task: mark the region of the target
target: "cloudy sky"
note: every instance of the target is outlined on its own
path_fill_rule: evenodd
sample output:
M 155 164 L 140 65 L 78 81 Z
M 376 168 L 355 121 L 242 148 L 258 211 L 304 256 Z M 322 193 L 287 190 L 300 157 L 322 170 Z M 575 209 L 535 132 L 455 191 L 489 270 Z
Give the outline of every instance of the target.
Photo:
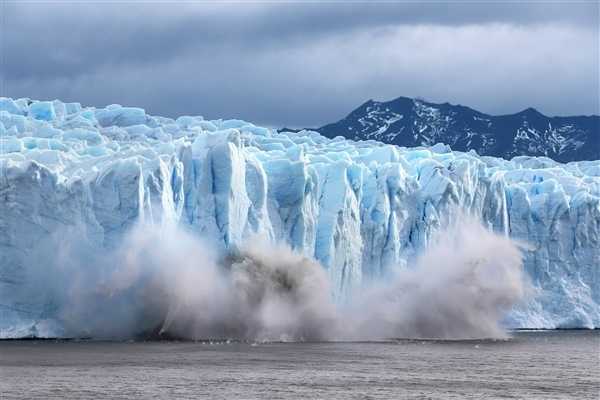
M 240 118 L 271 126 L 315 127 L 339 119 L 368 99 L 387 100 L 400 96 L 420 97 L 436 102 L 460 103 L 493 114 L 516 112 L 531 106 L 549 115 L 599 114 L 599 3 L 595 1 L 472 2 L 306 1 L 137 2 L 3 1 L 0 10 L 0 54 L 1 96 L 69 100 L 99 106 L 115 103 L 145 107 L 152 114 L 175 116 L 185 114 L 202 115 L 208 118 Z

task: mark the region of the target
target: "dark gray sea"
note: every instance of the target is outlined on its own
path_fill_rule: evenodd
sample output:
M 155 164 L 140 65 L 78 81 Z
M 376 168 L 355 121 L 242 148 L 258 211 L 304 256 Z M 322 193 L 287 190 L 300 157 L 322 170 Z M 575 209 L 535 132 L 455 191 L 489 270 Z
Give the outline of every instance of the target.
M 541 331 L 514 333 L 512 339 L 501 341 L 437 341 L 403 340 L 384 342 L 324 343 L 275 343 L 261 344 L 237 343 L 149 342 L 39 341 L 0 341 L 0 399 L 88 399 L 111 398 L 119 399 L 150 398 L 169 399 L 190 398 L 234 399 L 482 399 L 600 399 L 600 331 Z

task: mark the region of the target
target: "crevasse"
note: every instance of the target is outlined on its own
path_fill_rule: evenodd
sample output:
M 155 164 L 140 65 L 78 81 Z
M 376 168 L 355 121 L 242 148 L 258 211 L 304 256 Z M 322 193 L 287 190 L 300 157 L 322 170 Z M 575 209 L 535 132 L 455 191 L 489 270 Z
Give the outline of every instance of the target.
M 351 296 L 352 289 L 401 268 L 407 268 L 438 229 L 468 213 L 477 216 L 492 229 L 525 243 L 525 267 L 535 292 L 525 303 L 514 309 L 506 323 L 520 328 L 599 327 L 600 319 L 600 161 L 560 164 L 546 158 L 517 157 L 509 161 L 453 151 L 441 144 L 428 148 L 402 148 L 373 141 L 355 142 L 341 138 L 327 139 L 314 132 L 278 132 L 238 120 L 214 120 L 185 116 L 174 119 L 147 115 L 143 109 L 112 105 L 100 110 L 75 103 L 0 98 L 0 337 L 29 335 L 54 336 L 52 299 L 24 296 L 23 287 L 28 284 L 27 265 L 47 238 L 75 231 L 77 237 L 109 249 L 117 245 L 125 233 L 140 220 L 157 224 L 172 221 L 211 241 L 219 248 L 234 248 L 255 235 L 287 243 L 293 248 L 317 259 L 330 276 L 335 299 Z

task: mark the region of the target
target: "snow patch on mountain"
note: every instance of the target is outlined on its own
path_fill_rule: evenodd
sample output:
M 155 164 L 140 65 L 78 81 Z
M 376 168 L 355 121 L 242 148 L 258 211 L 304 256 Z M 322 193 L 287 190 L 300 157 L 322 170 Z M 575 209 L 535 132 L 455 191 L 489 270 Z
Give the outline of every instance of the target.
M 448 144 L 455 150 L 465 151 L 474 150 L 480 155 L 494 156 L 509 159 L 516 156 L 545 156 L 562 162 L 600 159 L 600 116 L 548 117 L 531 108 L 513 115 L 491 116 L 463 106 L 430 103 L 423 100 L 402 97 L 387 102 L 369 101 L 362 105 L 338 122 L 315 129 L 327 137 L 341 136 L 356 140 L 367 140 L 372 139 L 405 147 L 429 146 L 439 142 Z

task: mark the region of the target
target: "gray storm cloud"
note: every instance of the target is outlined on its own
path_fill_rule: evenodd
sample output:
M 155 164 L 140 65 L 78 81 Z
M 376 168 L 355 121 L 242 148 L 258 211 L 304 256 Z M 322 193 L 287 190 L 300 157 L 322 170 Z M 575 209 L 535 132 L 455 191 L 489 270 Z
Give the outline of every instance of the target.
M 241 118 L 262 124 L 310 127 L 339 119 L 369 98 L 385 100 L 401 96 L 420 96 L 432 101 L 460 103 L 494 114 L 514 112 L 533 106 L 550 115 L 598 113 L 599 46 L 597 2 L 455 3 L 315 3 L 266 3 L 250 2 L 149 4 L 123 3 L 33 3 L 3 2 L 1 30 L 2 95 L 81 101 L 91 106 L 118 103 L 146 107 L 150 113 L 164 115 L 199 114 L 209 118 Z

